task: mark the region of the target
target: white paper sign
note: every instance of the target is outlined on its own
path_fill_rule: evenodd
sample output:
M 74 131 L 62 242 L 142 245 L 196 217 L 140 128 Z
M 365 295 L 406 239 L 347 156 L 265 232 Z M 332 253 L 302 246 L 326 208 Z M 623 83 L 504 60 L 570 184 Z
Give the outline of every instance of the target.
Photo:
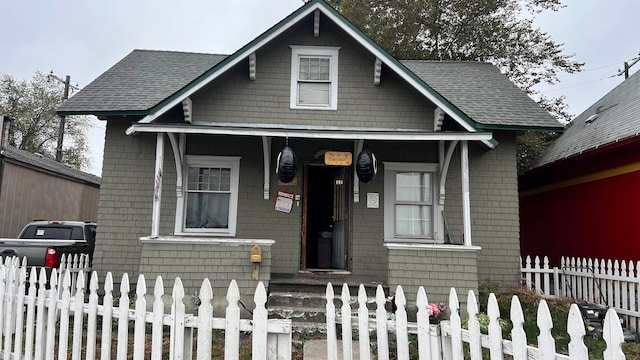
M 281 191 L 278 191 L 278 195 L 276 200 L 275 209 L 277 211 L 288 213 L 290 213 L 293 205 L 294 194 Z

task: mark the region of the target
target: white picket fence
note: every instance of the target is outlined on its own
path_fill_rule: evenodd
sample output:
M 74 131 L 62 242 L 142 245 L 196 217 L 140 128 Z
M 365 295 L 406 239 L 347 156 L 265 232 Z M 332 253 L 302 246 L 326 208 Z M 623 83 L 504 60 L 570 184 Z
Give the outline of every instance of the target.
M 562 257 L 560 267 L 550 267 L 548 258 L 544 257 L 541 261 L 537 256 L 533 260 L 527 256 L 521 269 L 524 285 L 540 294 L 553 297 L 570 297 L 580 301 L 584 301 L 608 306 L 615 309 L 619 315 L 625 317 L 627 325 L 632 331 L 640 331 L 640 262 L 625 261 L 566 257 Z
M 451 288 L 449 298 L 450 319 L 442 322 L 438 325 L 431 325 L 427 309 L 428 302 L 424 287 L 419 287 L 416 304 L 418 309 L 416 324 L 407 323 L 406 300 L 402 287 L 398 285 L 395 295 L 396 310 L 394 321 L 388 320 L 385 304 L 386 299 L 382 286 L 378 286 L 376 293 L 376 306 L 374 323 L 371 327 L 367 306 L 367 296 L 364 286 L 360 285 L 357 304 L 357 316 L 352 320 L 349 287 L 344 283 L 340 297 L 342 304 L 339 314 L 342 330 L 342 357 L 338 356 L 336 316 L 333 286 L 328 284 L 326 290 L 326 300 L 327 350 L 328 360 L 351 359 L 353 347 L 352 335 L 354 331 L 353 327 L 357 327 L 360 359 L 367 360 L 371 359 L 370 350 L 369 329 L 375 329 L 377 345 L 376 359 L 385 360 L 390 359 L 389 342 L 389 332 L 395 332 L 396 358 L 400 360 L 409 360 L 409 334 L 417 334 L 419 360 L 461 360 L 465 358 L 463 352 L 463 342 L 468 344 L 467 358 L 474 360 L 482 360 L 482 348 L 488 349 L 491 359 L 503 359 L 505 355 L 511 355 L 514 360 L 541 359 L 576 359 L 584 360 L 589 358 L 587 347 L 583 343 L 585 328 L 577 305 L 572 304 L 568 317 L 567 331 L 571 338 L 568 355 L 557 354 L 554 339 L 551 333 L 553 323 L 546 301 L 541 299 L 538 307 L 537 322 L 540 331 L 537 348 L 528 345 L 523 327 L 524 317 L 518 296 L 512 296 L 510 318 L 513 325 L 511 332 L 511 340 L 502 339 L 502 330 L 498 322 L 500 316 L 498 304 L 494 294 L 490 294 L 487 307 L 487 314 L 490 320 L 487 335 L 481 334 L 478 318 L 479 308 L 473 291 L 468 292 L 467 303 L 468 329 L 463 329 L 458 298 L 455 288 Z M 622 328 L 615 311 L 611 308 L 606 314 L 604 326 L 604 337 L 607 347 L 603 354 L 604 360 L 620 360 L 626 358 L 620 347 L 624 341 Z
M 0 352 L 4 360 L 13 359 L 81 359 L 162 359 L 168 350 L 170 359 L 191 359 L 194 353 L 198 359 L 212 359 L 212 340 L 223 335 L 214 334 L 213 329 L 224 330 L 224 359 L 239 359 L 241 332 L 251 332 L 252 359 L 291 359 L 291 321 L 267 319 L 266 301 L 267 297 L 263 284 L 259 282 L 254 295 L 255 307 L 252 320 L 241 319 L 239 305 L 240 295 L 236 282 L 232 280 L 226 295 L 228 305 L 224 319 L 213 317 L 213 293 L 209 280 L 205 278 L 199 292 L 200 304 L 196 315 L 186 314 L 185 300 L 191 301 L 191 296 L 186 297 L 180 278 L 176 278 L 171 296 L 171 312 L 164 314 L 164 285 L 161 277 L 156 278 L 151 311 L 147 311 L 146 281 L 142 274 L 138 278 L 133 308 L 130 307 L 128 274 L 124 274 L 121 281 L 118 306 L 114 305 L 113 281 L 111 273 L 106 274 L 103 287 L 104 295 L 99 303 L 97 274 L 93 271 L 89 285 L 89 293 L 85 294 L 85 277 L 83 271 L 78 272 L 75 290 L 71 288 L 71 273 L 67 268 L 59 285 L 57 271 L 52 272 L 48 284 L 45 270 L 32 268 L 29 273 L 27 290 L 27 267 L 20 265 L 17 259 L 7 259 L 0 269 Z M 194 351 L 194 333 L 196 346 Z

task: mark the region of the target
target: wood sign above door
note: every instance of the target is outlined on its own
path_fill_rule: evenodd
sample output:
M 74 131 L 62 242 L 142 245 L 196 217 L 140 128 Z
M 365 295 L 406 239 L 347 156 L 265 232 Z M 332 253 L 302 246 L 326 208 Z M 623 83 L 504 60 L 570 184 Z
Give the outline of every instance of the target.
M 341 166 L 350 166 L 352 163 L 352 154 L 349 152 L 327 151 L 324 155 L 324 162 L 326 165 Z

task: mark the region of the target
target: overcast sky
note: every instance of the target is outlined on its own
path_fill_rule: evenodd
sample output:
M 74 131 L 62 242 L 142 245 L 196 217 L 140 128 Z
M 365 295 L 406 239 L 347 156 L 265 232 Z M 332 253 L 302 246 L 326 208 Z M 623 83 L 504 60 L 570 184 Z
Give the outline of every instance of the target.
M 121 0 L 99 1 L 75 0 L 0 0 L 0 72 L 22 80 L 29 80 L 36 70 L 47 72 L 52 71 L 60 77 L 70 74 L 72 83 L 82 88 L 134 49 L 148 49 L 230 54 L 304 4 L 301 0 L 152 0 Z M 621 82 L 624 77 L 614 76 L 626 61 L 631 61 L 640 53 L 640 38 L 637 31 L 640 0 L 564 0 L 566 7 L 557 12 L 543 13 L 536 20 L 536 25 L 552 35 L 553 39 L 564 44 L 567 53 L 575 53 L 578 60 L 586 63 L 584 72 L 573 75 L 562 74 L 559 85 L 539 87 L 547 96 L 565 95 L 572 114 L 577 115 Z M 104 122 L 94 120 L 89 135 L 92 165 L 91 172 L 99 175 L 101 170 L 104 129 Z M 636 72 L 640 67 L 639 62 L 630 72 Z

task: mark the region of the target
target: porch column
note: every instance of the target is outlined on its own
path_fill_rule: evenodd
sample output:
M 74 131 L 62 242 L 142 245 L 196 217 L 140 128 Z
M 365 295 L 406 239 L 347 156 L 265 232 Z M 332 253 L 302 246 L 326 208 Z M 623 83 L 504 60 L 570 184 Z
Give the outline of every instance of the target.
M 470 205 L 469 182 L 469 174 L 468 151 L 468 142 L 465 140 L 461 142 L 461 171 L 462 195 L 463 217 L 463 226 L 464 246 L 472 246 L 471 227 Z
M 164 142 L 164 133 L 158 131 L 157 135 L 155 168 L 154 185 L 153 205 L 152 210 L 152 216 L 151 237 L 154 238 L 158 237 L 159 231 L 160 220 L 161 198 L 162 188 L 163 166 Z

